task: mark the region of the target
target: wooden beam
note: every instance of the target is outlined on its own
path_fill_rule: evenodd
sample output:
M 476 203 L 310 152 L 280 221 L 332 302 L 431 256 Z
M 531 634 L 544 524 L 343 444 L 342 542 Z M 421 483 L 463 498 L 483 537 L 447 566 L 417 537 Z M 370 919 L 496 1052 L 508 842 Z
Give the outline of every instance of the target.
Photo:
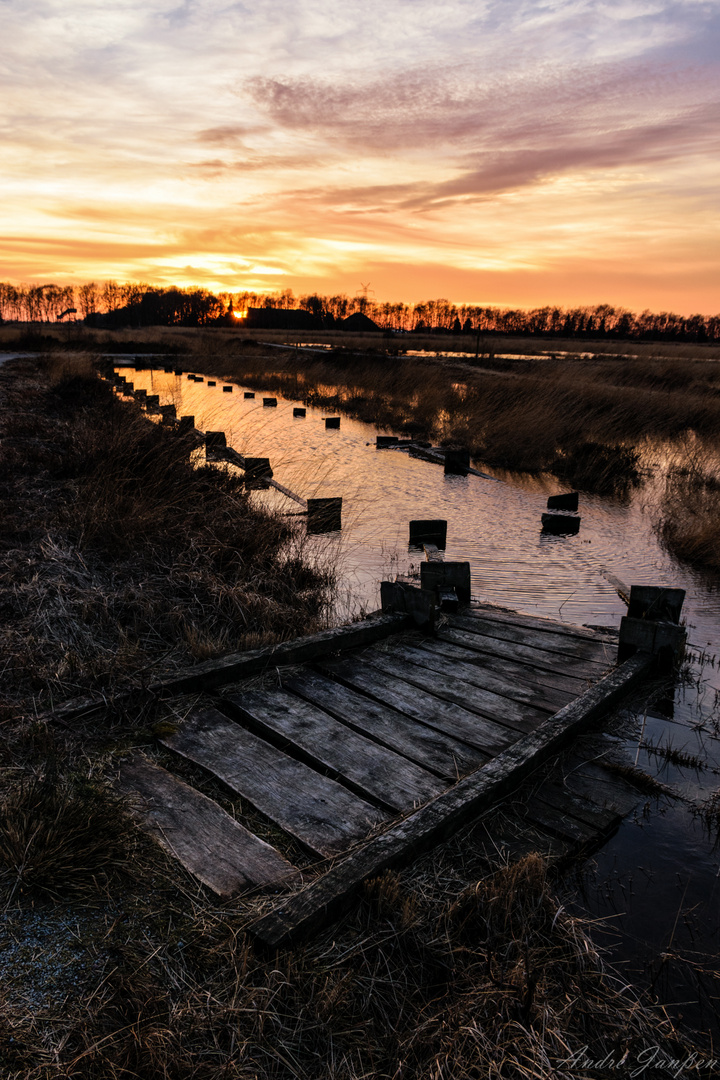
M 196 877 L 221 897 L 228 897 L 258 887 L 270 888 L 295 881 L 300 874 L 278 851 L 242 826 L 215 802 L 147 759 L 141 755 L 121 762 L 115 786 L 131 799 L 130 808 L 143 828 Z
M 376 876 L 390 867 L 406 862 L 452 834 L 464 824 L 514 789 L 533 770 L 575 735 L 585 730 L 626 694 L 652 667 L 651 657 L 636 655 L 606 676 L 579 698 L 545 721 L 540 727 L 511 746 L 485 766 L 464 779 L 397 825 L 369 841 L 337 863 L 323 876 L 250 925 L 249 929 L 257 941 L 272 949 L 277 949 L 322 927 L 345 905 L 351 901 L 363 880 Z

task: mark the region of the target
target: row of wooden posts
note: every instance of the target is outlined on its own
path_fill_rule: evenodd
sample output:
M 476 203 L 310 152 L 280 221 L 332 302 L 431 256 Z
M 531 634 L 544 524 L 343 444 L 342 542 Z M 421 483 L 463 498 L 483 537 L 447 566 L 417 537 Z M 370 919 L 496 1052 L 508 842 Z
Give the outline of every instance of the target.
M 176 406 L 172 404 L 160 406 L 159 395 L 148 394 L 146 390 L 138 388 L 124 376 L 114 373 L 112 382 L 126 394 L 131 394 L 149 411 L 161 415 L 164 421 L 173 423 L 179 433 L 193 433 L 199 445 L 204 444 L 207 459 L 211 461 L 227 461 L 244 470 L 246 487 L 251 488 L 274 487 L 301 505 L 307 514 L 307 532 L 314 535 L 338 531 L 342 528 L 342 497 L 332 497 L 304 499 L 273 479 L 273 473 L 269 458 L 244 456 L 228 446 L 225 432 L 219 431 L 203 432 L 195 428 L 195 418 L 191 414 L 177 417 Z M 254 393 L 246 392 L 245 397 L 255 397 Z M 232 392 L 232 385 L 222 389 Z M 305 409 L 295 411 L 305 416 Z M 276 399 L 267 399 L 276 404 Z M 191 376 L 197 380 L 201 377 Z M 339 428 L 339 417 L 336 424 Z
M 326 417 L 324 420 L 326 429 L 340 429 L 340 417 Z M 276 397 L 262 397 L 263 407 L 277 407 L 278 402 Z M 298 418 L 302 418 L 306 417 L 306 407 L 293 407 L 293 417 Z M 203 382 L 205 377 L 192 374 L 188 374 L 187 378 L 192 381 L 199 382 Z M 246 400 L 256 399 L 256 392 L 249 391 L 245 391 L 243 395 Z M 216 386 L 216 382 L 208 379 L 207 386 L 212 387 Z M 223 386 L 223 390 L 227 392 L 232 392 L 232 386 Z
M 425 519 L 409 521 L 409 548 L 424 549 L 426 561 L 420 564 L 420 586 L 400 581 L 381 581 L 381 600 L 383 613 L 402 612 L 411 615 L 417 626 L 427 631 L 433 630 L 438 612 L 453 612 L 471 600 L 471 571 L 469 561 L 443 561 L 440 552 L 445 550 L 447 541 L 447 521 L 442 519 Z M 656 658 L 656 666 L 661 670 L 670 670 L 679 662 L 686 640 L 686 630 L 679 622 L 686 590 L 664 586 L 636 585 L 620 594 L 628 604 L 627 615 L 621 619 L 618 641 L 618 662 L 622 662 L 638 652 L 648 653 Z M 559 508 L 568 509 L 571 496 L 553 498 L 566 498 L 567 502 Z

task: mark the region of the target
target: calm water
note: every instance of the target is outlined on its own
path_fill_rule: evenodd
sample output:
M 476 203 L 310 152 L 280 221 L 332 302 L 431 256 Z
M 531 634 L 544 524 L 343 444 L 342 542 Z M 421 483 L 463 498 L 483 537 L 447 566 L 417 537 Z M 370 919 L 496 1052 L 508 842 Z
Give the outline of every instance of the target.
M 224 430 L 229 444 L 245 455 L 270 457 L 275 479 L 303 497 L 343 496 L 343 531 L 338 535 L 307 538 L 308 552 L 338 560 L 340 582 L 339 618 L 379 607 L 379 581 L 397 573 L 413 573 L 423 555 L 408 550 L 408 521 L 412 518 L 446 518 L 448 523 L 447 558 L 471 562 L 473 594 L 477 599 L 570 622 L 617 626 L 626 609 L 612 582 L 674 585 L 687 590 L 684 612 L 693 649 L 684 677 L 667 696 L 636 713 L 626 711 L 615 734 L 606 736 L 606 748 L 621 749 L 629 761 L 670 785 L 677 799 L 653 799 L 627 820 L 587 867 L 581 883 L 584 903 L 596 914 L 610 917 L 616 958 L 628 965 L 628 977 L 657 976 L 655 988 L 677 1013 L 707 1030 L 713 1022 L 707 1002 L 719 993 L 706 972 L 714 966 L 720 934 L 720 866 L 715 835 L 697 811 L 720 786 L 720 675 L 715 657 L 720 636 L 720 590 L 716 581 L 680 566 L 659 546 L 653 528 L 661 480 L 662 451 L 647 448 L 648 481 L 626 502 L 581 494 L 579 535 L 556 537 L 541 534 L 540 518 L 549 494 L 564 490 L 555 479 L 493 474 L 495 479 L 445 477 L 442 468 L 399 451 L 375 449 L 375 427 L 342 416 L 340 430 L 325 430 L 323 410 L 308 408 L 305 419 L 292 417 L 293 402 L 279 397 L 277 408 L 263 407 L 261 390 L 249 401 L 236 385 L 232 394 L 181 377 L 149 370 L 132 372 L 131 382 L 161 396 L 161 403 L 175 403 L 179 415 L 192 414 L 201 430 Z M 267 505 L 295 514 L 298 506 L 271 489 L 253 496 Z M 665 748 L 692 756 L 692 764 L 669 763 Z

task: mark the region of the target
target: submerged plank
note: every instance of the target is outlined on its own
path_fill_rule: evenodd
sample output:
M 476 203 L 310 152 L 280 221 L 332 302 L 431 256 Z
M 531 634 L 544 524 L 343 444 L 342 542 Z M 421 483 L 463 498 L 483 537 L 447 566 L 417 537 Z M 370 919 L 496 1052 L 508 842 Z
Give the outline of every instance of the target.
M 608 664 L 600 663 L 580 658 L 548 651 L 453 627 L 443 627 L 437 631 L 437 640 L 446 641 L 476 650 L 480 654 L 505 658 L 530 665 L 545 671 L 571 675 L 587 679 L 597 679 L 607 670 Z
M 574 691 L 560 690 L 535 680 L 533 669 L 526 668 L 522 677 L 507 675 L 492 668 L 484 668 L 464 662 L 448 655 L 442 647 L 435 650 L 398 643 L 393 646 L 392 655 L 395 659 L 405 661 L 420 667 L 458 680 L 497 694 L 546 713 L 553 713 L 582 692 L 583 687 Z M 375 655 L 376 649 L 363 655 Z
M 252 934 L 270 949 L 278 948 L 328 923 L 328 918 L 351 899 L 362 881 L 411 858 L 447 836 L 512 790 L 533 770 L 569 740 L 606 712 L 638 681 L 650 671 L 653 661 L 649 656 L 636 655 L 606 676 L 581 697 L 547 720 L 534 732 L 524 737 L 484 767 L 463 779 L 397 825 L 360 846 L 322 876 L 250 926 Z
M 453 627 L 553 653 L 569 656 L 597 663 L 608 664 L 614 662 L 617 651 L 617 644 L 612 645 L 538 629 L 532 629 L 475 615 L 457 615 L 450 618 Z
M 518 736 L 517 732 L 467 710 L 453 702 L 447 701 L 415 686 L 408 684 L 370 664 L 355 658 L 351 660 L 325 661 L 319 665 L 320 669 L 349 685 L 425 724 L 441 731 L 480 750 L 491 757 L 512 743 Z
M 330 713 L 344 723 L 442 777 L 453 779 L 488 760 L 488 756 L 436 729 L 427 726 L 318 672 L 303 669 L 283 678 L 283 685 Z
M 567 623 L 542 616 L 535 616 L 527 614 L 480 604 L 471 606 L 464 614 L 471 618 L 478 617 L 502 623 L 506 623 L 523 627 L 561 634 L 577 638 L 598 642 L 602 642 L 617 646 L 617 633 L 597 631 L 585 626 Z
M 592 803 L 625 816 L 647 797 L 630 783 L 606 769 L 601 764 L 577 758 L 564 765 L 562 779 L 563 786 L 568 790 Z
M 413 687 L 421 689 L 514 731 L 522 733 L 532 730 L 546 717 L 548 710 L 538 710 L 464 680 L 454 672 L 450 675 L 430 670 L 394 657 L 392 653 L 384 653 L 377 651 L 367 651 L 362 654 L 364 660 L 380 670 Z
M 433 775 L 398 754 L 359 734 L 316 706 L 284 690 L 264 692 L 227 693 L 225 698 L 232 703 L 260 734 L 280 737 L 298 751 L 312 759 L 310 763 L 332 770 L 358 790 L 362 797 L 377 801 L 393 811 L 406 811 L 438 794 L 446 785 Z
M 206 768 L 282 828 L 320 855 L 329 856 L 347 849 L 388 816 L 337 783 L 296 760 L 244 729 L 214 708 L 209 708 L 192 714 L 178 732 L 160 740 L 170 749 Z
M 121 762 L 117 784 L 118 790 L 133 797 L 134 812 L 145 829 L 195 876 L 222 898 L 254 888 L 279 886 L 298 878 L 299 872 L 274 848 L 247 830 L 212 800 L 144 757 L 140 756 Z

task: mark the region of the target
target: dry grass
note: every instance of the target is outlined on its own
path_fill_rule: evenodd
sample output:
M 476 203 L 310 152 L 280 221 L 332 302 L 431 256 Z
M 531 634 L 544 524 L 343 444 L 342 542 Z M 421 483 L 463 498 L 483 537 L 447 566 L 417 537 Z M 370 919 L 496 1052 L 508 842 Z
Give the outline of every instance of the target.
M 62 1014 L 49 1006 L 24 1015 L 13 1002 L 20 988 L 5 982 L 0 1038 L 7 1054 L 9 1080 L 49 1080 L 53 1077 L 233 1080 L 361 1080 L 458 1080 L 488 1078 L 583 1080 L 598 1074 L 577 1064 L 581 1054 L 618 1061 L 653 1045 L 676 1058 L 688 1053 L 664 1015 L 637 1000 L 603 962 L 582 921 L 568 914 L 549 889 L 546 866 L 537 855 L 467 879 L 460 848 L 473 849 L 468 835 L 401 875 L 390 873 L 367 885 L 364 901 L 345 922 L 304 948 L 269 957 L 256 953 L 244 929 L 253 905 L 236 904 L 213 910 L 200 895 L 174 888 L 160 871 L 152 882 L 140 875 L 144 902 L 109 912 L 94 939 L 94 967 L 67 996 Z M 654 1076 L 671 1076 L 660 1067 Z
M 278 352 L 270 354 L 259 344 L 223 354 L 219 341 L 212 353 L 191 358 L 196 368 L 330 409 L 342 411 L 390 431 L 411 433 L 442 444 L 466 446 L 483 463 L 524 471 L 551 470 L 575 486 L 603 493 L 622 492 L 639 481 L 637 446 L 648 438 L 674 438 L 689 430 L 712 436 L 720 426 L 720 364 L 685 361 L 549 360 L 538 363 L 496 360 L 496 371 L 481 370 L 450 360 L 350 355 L 315 357 Z
M 719 455 L 716 448 L 690 449 L 668 471 L 657 530 L 661 542 L 676 557 L 694 566 L 720 572 L 720 492 Z
M 56 357 L 44 368 L 5 365 L 2 446 L 0 453 L 0 608 L 4 618 L 0 633 L 5 665 L 0 711 L 7 716 L 20 707 L 34 713 L 93 687 L 109 693 L 124 679 L 141 683 L 149 674 L 216 655 L 309 632 L 323 625 L 332 582 L 329 576 L 305 560 L 302 541 L 288 521 L 253 509 L 237 478 L 211 467 L 193 467 L 191 441 L 147 420 L 135 405 L 121 403 L 88 369 L 87 359 Z

